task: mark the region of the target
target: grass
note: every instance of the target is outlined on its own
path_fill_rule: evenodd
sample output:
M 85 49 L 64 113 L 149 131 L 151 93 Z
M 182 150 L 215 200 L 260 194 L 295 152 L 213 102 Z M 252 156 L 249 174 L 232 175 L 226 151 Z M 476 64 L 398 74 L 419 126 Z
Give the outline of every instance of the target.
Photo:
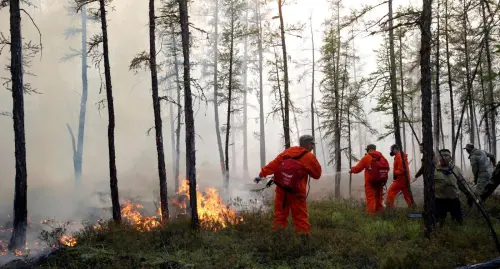
M 365 215 L 363 206 L 357 202 L 345 201 L 322 200 L 309 203 L 310 220 L 312 225 L 312 234 L 307 244 L 303 244 L 299 237 L 293 234 L 292 228 L 282 232 L 271 231 L 272 214 L 260 212 L 244 213 L 244 222 L 218 232 L 206 231 L 193 232 L 189 228 L 189 221 L 185 219 L 178 219 L 169 223 L 167 227 L 147 232 L 139 232 L 132 228 L 106 223 L 103 230 L 85 229 L 78 234 L 78 246 L 59 250 L 37 266 L 44 268 L 177 268 L 376 268 L 453 268 L 464 265 L 476 263 L 495 258 L 497 254 L 485 222 L 482 218 L 466 217 L 464 226 L 456 226 L 449 220 L 443 228 L 437 229 L 434 237 L 429 240 L 422 237 L 422 219 L 409 219 L 407 215 L 410 211 L 406 209 L 400 209 L 391 214 L 373 217 Z M 500 212 L 500 200 L 487 201 L 489 209 L 494 215 Z M 500 231 L 500 221 L 493 217 L 494 226 Z

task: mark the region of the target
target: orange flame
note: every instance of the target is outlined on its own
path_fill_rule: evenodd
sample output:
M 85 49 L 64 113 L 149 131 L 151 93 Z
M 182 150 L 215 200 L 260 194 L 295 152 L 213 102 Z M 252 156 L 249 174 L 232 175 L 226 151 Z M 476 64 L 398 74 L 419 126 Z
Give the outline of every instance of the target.
M 222 228 L 226 228 L 227 226 L 236 224 L 243 219 L 237 215 L 237 213 L 227 205 L 225 205 L 219 195 L 218 191 L 214 188 L 211 187 L 206 189 L 205 194 L 202 193 L 197 190 L 197 204 L 200 223 L 203 227 L 216 231 Z M 178 194 L 185 194 L 189 197 L 189 180 L 184 180 L 179 190 Z M 173 199 L 172 203 L 185 211 L 187 207 L 186 200 L 178 201 L 178 199 Z
M 77 239 L 75 237 L 64 234 L 59 240 L 60 243 L 66 246 L 72 247 L 76 245 L 77 241 Z
M 160 226 L 161 223 L 156 216 L 144 216 L 137 210 L 144 207 L 139 204 L 135 204 L 128 200 L 127 200 L 124 207 L 122 208 L 121 213 L 123 218 L 128 221 L 131 225 L 135 226 L 137 230 L 142 231 L 149 231 L 154 228 Z

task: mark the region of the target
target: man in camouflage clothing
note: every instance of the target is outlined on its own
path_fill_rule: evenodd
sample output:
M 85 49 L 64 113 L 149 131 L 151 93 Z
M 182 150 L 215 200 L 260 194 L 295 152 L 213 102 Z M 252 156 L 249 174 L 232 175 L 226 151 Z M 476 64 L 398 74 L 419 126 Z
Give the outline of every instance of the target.
M 459 196 L 460 192 L 464 193 L 469 200 L 470 196 L 462 182 L 461 169 L 452 163 L 452 157 L 451 152 L 447 149 L 440 149 L 438 156 L 438 162 L 434 172 L 435 196 L 435 216 L 438 223 L 442 226 L 446 217 L 448 212 L 450 213 L 453 220 L 459 224 L 462 224 L 463 216 Z M 461 178 L 457 180 L 456 176 Z
M 483 192 L 480 197 L 482 201 L 484 201 L 492 194 L 493 194 L 496 189 L 500 184 L 500 162 L 498 162 L 495 168 L 490 181 L 488 185 L 485 188 Z
M 477 197 L 478 197 L 484 192 L 486 187 L 491 181 L 492 170 L 491 161 L 491 154 L 487 153 L 483 150 L 477 149 L 471 144 L 467 144 L 464 149 L 468 152 L 474 178 L 475 187 L 474 192 Z

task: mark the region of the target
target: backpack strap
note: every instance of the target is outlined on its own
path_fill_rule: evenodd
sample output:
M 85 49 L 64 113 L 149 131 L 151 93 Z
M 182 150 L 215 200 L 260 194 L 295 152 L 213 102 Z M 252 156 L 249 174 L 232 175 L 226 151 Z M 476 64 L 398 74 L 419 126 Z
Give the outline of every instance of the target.
M 303 152 L 297 156 L 292 158 L 292 159 L 297 160 L 301 159 L 304 155 L 308 153 L 308 151 L 305 151 Z

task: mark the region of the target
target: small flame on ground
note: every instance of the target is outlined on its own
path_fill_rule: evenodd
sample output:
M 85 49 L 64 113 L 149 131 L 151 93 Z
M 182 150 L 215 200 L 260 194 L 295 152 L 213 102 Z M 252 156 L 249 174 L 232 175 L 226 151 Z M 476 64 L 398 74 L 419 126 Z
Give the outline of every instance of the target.
M 76 245 L 77 241 L 75 237 L 64 234 L 59 240 L 60 243 L 66 246 L 72 247 Z

